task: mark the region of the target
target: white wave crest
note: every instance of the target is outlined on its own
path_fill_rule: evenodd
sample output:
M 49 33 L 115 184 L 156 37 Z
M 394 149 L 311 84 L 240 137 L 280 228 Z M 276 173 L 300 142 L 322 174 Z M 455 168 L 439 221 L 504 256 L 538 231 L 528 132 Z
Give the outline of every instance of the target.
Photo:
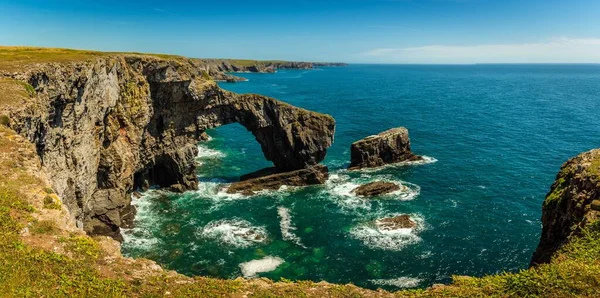
M 268 237 L 268 234 L 264 227 L 252 226 L 250 222 L 239 219 L 233 219 L 229 220 L 219 220 L 211 222 L 197 232 L 197 236 L 216 240 L 223 244 L 233 246 L 237 248 L 243 248 L 251 246 L 258 243 L 262 243 L 266 241 Z
M 407 201 L 412 200 L 419 196 L 420 192 L 420 187 L 415 184 L 395 179 L 392 175 L 373 175 L 366 173 L 357 178 L 352 178 L 348 175 L 344 174 L 339 172 L 331 174 L 325 185 L 325 189 L 327 196 L 337 204 L 345 211 L 350 212 L 370 210 L 372 205 L 372 199 L 358 196 L 352 191 L 363 184 L 378 181 L 385 181 L 394 183 L 401 186 L 400 190 L 384 195 L 387 198 L 395 200 Z
M 415 221 L 417 227 L 413 228 L 406 228 L 391 230 L 380 229 L 379 227 L 372 222 L 361 224 L 350 230 L 350 234 L 355 238 L 363 242 L 363 244 L 373 249 L 377 249 L 397 251 L 401 250 L 406 246 L 420 242 L 421 238 L 417 235 L 424 229 L 424 221 L 419 215 L 411 215 L 411 219 Z M 388 217 L 398 215 L 389 215 Z
M 288 208 L 280 206 L 277 211 L 280 218 L 280 227 L 283 239 L 287 241 L 291 241 L 301 247 L 306 248 L 302 243 L 300 238 L 292 231 L 296 231 L 296 227 L 292 225 L 291 220 L 291 216 Z
M 212 159 L 219 159 L 223 158 L 227 155 L 226 154 L 218 150 L 209 148 L 205 145 L 199 144 L 198 146 L 197 144 L 198 152 L 198 153 L 196 157 L 197 162 L 201 165 L 203 160 Z
M 241 270 L 244 277 L 248 278 L 257 277 L 258 273 L 269 272 L 274 270 L 280 265 L 286 261 L 278 257 L 268 256 L 267 257 L 260 259 L 242 263 L 239 266 Z
M 121 235 L 123 238 L 123 246 L 139 250 L 148 251 L 153 250 L 160 243 L 160 239 L 153 235 L 150 228 L 151 227 L 160 226 L 160 217 L 156 216 L 156 214 L 152 212 L 152 198 L 161 194 L 155 190 L 150 190 L 141 194 L 142 196 L 138 198 L 135 194 L 130 195 L 132 199 L 131 204 L 136 208 L 136 215 L 134 220 L 135 224 L 133 228 L 128 229 L 122 228 L 121 231 Z
M 400 278 L 388 279 L 374 279 L 368 280 L 372 283 L 376 285 L 383 286 L 391 286 L 399 288 L 412 288 L 418 286 L 421 282 L 422 280 L 417 278 L 405 277 L 398 277 Z

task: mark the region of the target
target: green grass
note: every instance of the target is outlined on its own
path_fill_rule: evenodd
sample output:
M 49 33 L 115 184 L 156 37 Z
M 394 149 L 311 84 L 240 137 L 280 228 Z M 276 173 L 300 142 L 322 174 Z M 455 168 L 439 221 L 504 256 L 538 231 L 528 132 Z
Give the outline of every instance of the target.
M 49 195 L 47 195 L 46 197 L 45 195 L 43 202 L 44 208 L 49 209 L 61 210 L 61 204 L 57 202 L 56 201 L 53 196 Z
M 31 226 L 30 231 L 35 234 L 53 234 L 58 232 L 58 228 L 55 221 L 51 220 L 43 220 L 39 221 L 34 221 Z
M 101 52 L 97 51 L 56 48 L 26 47 L 0 46 L 0 71 L 6 71 L 10 72 L 22 70 L 34 63 L 67 62 L 73 62 L 90 60 L 102 57 L 117 55 L 142 55 L 151 56 L 164 59 L 173 59 L 178 60 L 186 58 L 181 56 L 162 54 L 153 54 L 133 52 Z

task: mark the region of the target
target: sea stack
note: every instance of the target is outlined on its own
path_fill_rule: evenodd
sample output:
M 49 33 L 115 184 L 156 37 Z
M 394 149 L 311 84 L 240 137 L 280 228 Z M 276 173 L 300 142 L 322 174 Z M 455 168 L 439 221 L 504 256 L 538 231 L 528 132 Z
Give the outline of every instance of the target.
M 420 160 L 423 158 L 412 153 L 408 131 L 404 126 L 387 130 L 376 135 L 370 136 L 355 142 L 351 146 L 351 163 L 348 169 L 355 170 L 353 169 L 380 167 L 384 165 L 406 161 L 413 161 Z

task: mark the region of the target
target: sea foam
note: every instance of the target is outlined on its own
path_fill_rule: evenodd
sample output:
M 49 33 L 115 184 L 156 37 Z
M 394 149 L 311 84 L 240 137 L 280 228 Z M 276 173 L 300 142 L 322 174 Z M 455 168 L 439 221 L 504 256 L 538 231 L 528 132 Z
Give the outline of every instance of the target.
M 296 227 L 292 225 L 289 209 L 281 206 L 277 209 L 280 220 L 280 226 L 282 238 L 287 241 L 291 241 L 301 247 L 306 248 L 302 243 L 300 238 L 292 231 L 296 231 Z
M 244 277 L 248 278 L 257 277 L 258 273 L 269 272 L 275 270 L 279 266 L 285 262 L 282 258 L 270 256 L 260 259 L 242 263 L 239 266 L 241 270 Z
M 238 248 L 245 248 L 256 244 L 265 242 L 268 238 L 268 234 L 264 227 L 256 226 L 252 226 L 250 222 L 239 219 L 230 219 L 228 220 L 219 220 L 210 222 L 204 227 L 198 230 L 197 234 L 199 237 L 213 239 L 219 241 L 220 243 Z
M 412 288 L 418 286 L 421 282 L 422 280 L 417 278 L 405 277 L 398 277 L 400 278 L 386 279 L 373 279 L 369 280 L 372 284 L 380 286 L 391 286 L 399 288 Z
M 393 230 L 384 230 L 379 228 L 371 222 L 361 224 L 351 229 L 350 233 L 352 237 L 361 241 L 364 245 L 373 249 L 377 249 L 397 251 L 401 250 L 407 246 L 420 242 L 421 238 L 417 235 L 425 228 L 424 220 L 419 215 L 411 215 L 411 219 L 416 222 L 416 228 L 405 228 Z M 384 216 L 386 217 L 397 216 L 398 214 Z

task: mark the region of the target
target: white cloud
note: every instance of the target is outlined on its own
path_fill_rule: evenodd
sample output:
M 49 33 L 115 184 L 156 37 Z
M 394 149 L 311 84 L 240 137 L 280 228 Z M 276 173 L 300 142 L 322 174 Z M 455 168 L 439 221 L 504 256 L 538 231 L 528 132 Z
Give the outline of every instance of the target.
M 472 63 L 600 63 L 600 38 L 556 38 L 545 42 L 533 43 L 511 44 L 470 45 L 464 46 L 436 45 L 402 48 L 382 48 L 370 50 L 361 55 L 372 62 L 417 63 L 455 63 L 459 64 Z

